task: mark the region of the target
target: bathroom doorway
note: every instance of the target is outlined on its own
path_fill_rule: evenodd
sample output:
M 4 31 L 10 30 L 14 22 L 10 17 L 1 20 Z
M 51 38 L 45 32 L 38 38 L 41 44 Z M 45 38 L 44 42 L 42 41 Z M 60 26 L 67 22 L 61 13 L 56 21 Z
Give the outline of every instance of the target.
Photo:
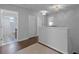
M 18 32 L 18 13 L 14 11 L 11 11 L 2 9 L 1 12 L 1 26 L 2 30 L 1 35 L 2 33 L 1 37 L 2 35 L 1 41 L 2 39 L 2 43 L 14 42 L 14 41 L 18 40 L 17 34 L 18 34 L 17 30 Z

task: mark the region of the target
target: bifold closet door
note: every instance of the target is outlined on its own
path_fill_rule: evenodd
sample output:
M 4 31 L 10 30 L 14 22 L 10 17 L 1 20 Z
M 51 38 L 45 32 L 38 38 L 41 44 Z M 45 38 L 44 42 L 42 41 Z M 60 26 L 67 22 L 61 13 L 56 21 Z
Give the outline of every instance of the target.
M 1 10 L 1 19 L 2 31 L 2 42 L 8 42 L 16 40 L 15 35 L 15 34 L 17 27 L 17 16 L 15 12 L 6 10 Z

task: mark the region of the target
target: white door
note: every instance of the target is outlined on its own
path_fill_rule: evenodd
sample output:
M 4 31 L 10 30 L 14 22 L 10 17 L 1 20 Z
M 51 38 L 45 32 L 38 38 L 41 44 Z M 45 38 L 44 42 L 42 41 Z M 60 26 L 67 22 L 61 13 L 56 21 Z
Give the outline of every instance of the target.
M 2 31 L 2 42 L 6 42 L 4 43 L 14 41 L 18 38 L 16 38 L 16 33 L 15 35 L 17 28 L 17 13 L 12 11 L 5 10 L 1 10 L 1 19 Z

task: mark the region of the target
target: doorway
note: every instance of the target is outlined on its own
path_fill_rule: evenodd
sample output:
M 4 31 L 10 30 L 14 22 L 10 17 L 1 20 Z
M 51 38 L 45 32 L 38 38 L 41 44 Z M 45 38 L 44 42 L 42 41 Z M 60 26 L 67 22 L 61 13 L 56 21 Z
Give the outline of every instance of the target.
M 2 9 L 1 12 L 1 28 L 2 30 L 1 35 L 2 33 L 1 37 L 2 43 L 14 42 L 14 41 L 18 40 L 18 36 L 17 38 L 18 32 L 17 34 L 18 28 L 18 13 L 14 11 L 6 10 Z

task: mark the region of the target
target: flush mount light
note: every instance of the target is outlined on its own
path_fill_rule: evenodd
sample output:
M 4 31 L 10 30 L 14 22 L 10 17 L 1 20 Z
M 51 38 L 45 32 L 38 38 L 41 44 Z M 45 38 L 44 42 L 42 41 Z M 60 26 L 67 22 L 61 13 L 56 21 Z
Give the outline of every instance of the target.
M 43 10 L 39 12 L 43 15 L 45 15 L 49 12 L 47 10 Z
M 51 10 L 58 11 L 65 8 L 66 6 L 67 5 L 59 4 L 55 4 L 57 5 L 50 6 L 49 9 Z

